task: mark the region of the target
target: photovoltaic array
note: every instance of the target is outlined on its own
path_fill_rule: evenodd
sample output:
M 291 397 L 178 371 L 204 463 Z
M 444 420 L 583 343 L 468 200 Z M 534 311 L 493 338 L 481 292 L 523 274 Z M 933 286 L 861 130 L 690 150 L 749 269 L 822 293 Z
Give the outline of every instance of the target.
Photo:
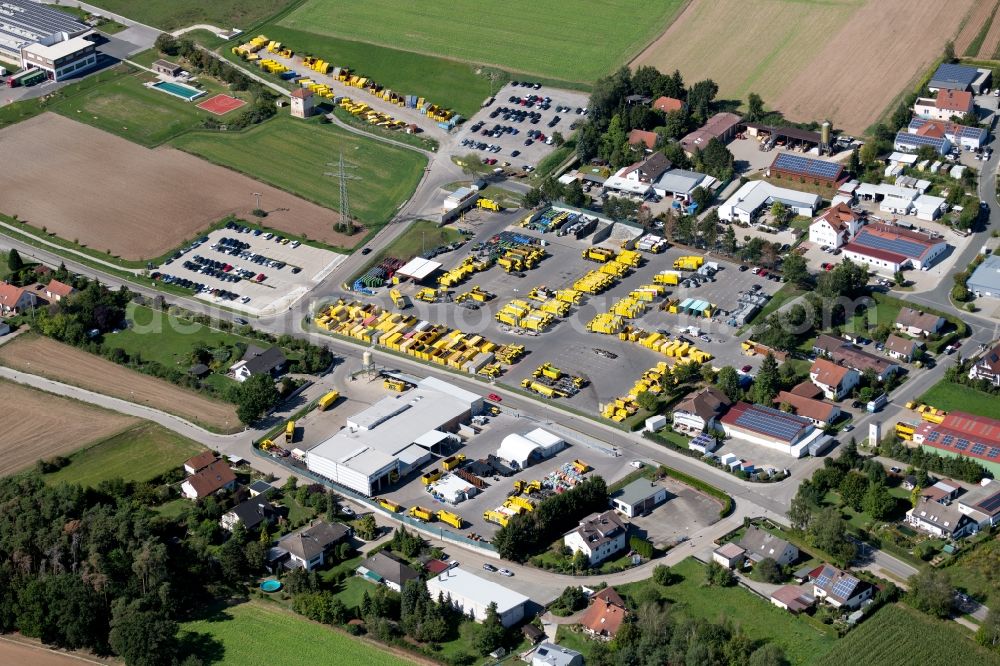
M 790 153 L 780 153 L 772 164 L 772 168 L 809 177 L 828 179 L 835 179 L 839 176 L 843 169 L 842 165 L 832 162 L 814 159 Z

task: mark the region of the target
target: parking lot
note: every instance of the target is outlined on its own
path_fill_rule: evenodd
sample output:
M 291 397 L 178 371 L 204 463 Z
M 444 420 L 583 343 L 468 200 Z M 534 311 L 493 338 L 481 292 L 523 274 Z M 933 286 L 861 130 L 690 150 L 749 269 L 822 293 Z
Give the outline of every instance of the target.
M 176 253 L 150 274 L 155 281 L 191 289 L 198 298 L 255 314 L 278 312 L 288 307 L 344 260 L 347 256 L 289 240 L 274 234 L 230 223 L 227 227 L 213 231 Z
M 495 314 L 512 299 L 526 299 L 531 290 L 541 284 L 553 290 L 567 287 L 600 264 L 582 259 L 582 253 L 592 240 L 538 233 L 515 227 L 516 232 L 545 240 L 548 257 L 520 277 L 497 266 L 476 274 L 452 290 L 458 294 L 476 285 L 497 297 L 473 310 L 447 303 L 424 304 L 412 298 L 420 287 L 408 283 L 399 288 L 411 297 L 415 307 L 408 311 L 421 318 L 485 336 L 498 344 L 511 342 L 525 345 L 529 354 L 497 381 L 515 387 L 545 361 L 568 373 L 590 379 L 590 384 L 571 397 L 558 399 L 583 411 L 595 413 L 599 406 L 627 393 L 644 371 L 669 358 L 639 345 L 620 340 L 617 335 L 602 335 L 587 331 L 587 324 L 598 312 L 606 312 L 613 303 L 641 285 L 652 283 L 655 273 L 673 268 L 673 260 L 687 252 L 673 247 L 660 254 L 644 254 L 645 264 L 602 295 L 587 296 L 563 318 L 556 318 L 551 328 L 539 334 L 520 334 L 496 321 Z M 700 328 L 698 334 L 685 333 L 698 348 L 713 354 L 712 366 L 758 366 L 762 359 L 743 356 L 735 338 L 736 329 L 727 325 L 724 315 L 710 319 L 674 314 L 659 309 L 660 299 L 642 316 L 627 323 L 648 331 L 664 331 L 674 336 L 690 325 Z M 756 288 L 760 293 L 773 294 L 781 283 L 740 269 L 736 264 L 722 262 L 713 280 L 696 287 L 669 287 L 665 297 L 682 299 L 690 297 L 709 301 L 725 312 L 734 309 L 740 292 Z M 486 223 L 463 249 L 436 257 L 448 269 L 458 265 L 469 253 L 469 248 L 500 231 L 493 223 Z M 376 297 L 385 307 L 392 307 L 387 294 Z
M 529 171 L 555 148 L 551 135 L 558 131 L 566 139 L 575 129 L 575 124 L 583 121 L 588 98 L 582 93 L 542 86 L 528 82 L 511 82 L 503 87 L 496 95 L 493 103 L 485 107 L 465 122 L 454 145 L 455 155 L 460 156 L 471 152 L 478 153 L 485 159 L 496 159 L 498 164 L 509 161 L 511 168 Z
M 631 523 L 638 531 L 639 535 L 650 540 L 658 549 L 682 543 L 693 533 L 718 521 L 721 506 L 718 501 L 668 477 L 656 482 L 667 489 L 667 500 L 647 515 L 632 518 Z

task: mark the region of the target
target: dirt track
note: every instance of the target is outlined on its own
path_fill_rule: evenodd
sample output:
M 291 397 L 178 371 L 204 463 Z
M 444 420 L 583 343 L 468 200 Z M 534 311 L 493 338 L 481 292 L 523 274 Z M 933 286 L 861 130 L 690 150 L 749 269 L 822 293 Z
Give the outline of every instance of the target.
M 341 247 L 353 247 L 362 236 L 348 237 L 333 231 L 337 213 L 230 170 L 209 163 L 172 148 L 147 149 L 119 137 L 49 112 L 0 131 L 0 155 L 16 156 L 16 167 L 4 172 L 5 189 L 0 201 L 0 211 L 65 238 L 131 260 L 153 258 L 163 255 L 230 213 L 246 217 L 254 205 L 253 192 L 261 193 L 269 211 L 267 225 Z
M 111 412 L 31 388 L 0 380 L 0 392 L 3 396 L 5 412 L 5 427 L 0 433 L 0 477 L 29 467 L 40 459 L 67 454 L 92 442 L 109 437 L 138 422 L 135 418 Z M 0 663 L 18 663 L 14 661 L 5 661 L 3 656 L 6 643 L 0 643 Z
M 803 3 L 774 0 L 746 0 L 742 2 L 719 2 L 715 0 L 694 0 L 662 36 L 635 59 L 631 65 L 654 65 L 665 71 L 680 70 L 688 84 L 708 77 L 719 83 L 719 98 L 744 100 L 749 92 L 761 93 L 768 108 L 777 109 L 796 122 L 830 119 L 836 127 L 858 134 L 875 122 L 898 95 L 915 83 L 941 53 L 975 0 L 867 0 L 861 3 Z
M 37 335 L 22 335 L 16 340 L 0 347 L 0 364 L 122 399 L 150 406 L 216 430 L 233 429 L 239 425 L 234 405 L 212 400 L 159 379 L 143 375 L 81 350 Z

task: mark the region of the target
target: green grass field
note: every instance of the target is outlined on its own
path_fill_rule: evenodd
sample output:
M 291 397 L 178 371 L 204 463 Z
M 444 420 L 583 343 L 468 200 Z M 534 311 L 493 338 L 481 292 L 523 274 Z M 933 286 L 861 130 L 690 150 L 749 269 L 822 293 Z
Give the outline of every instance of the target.
M 467 117 L 475 113 L 491 91 L 491 84 L 486 76 L 478 74 L 474 65 L 442 58 L 417 54 L 403 50 L 355 41 L 293 29 L 280 25 L 269 24 L 260 31 L 270 38 L 286 44 L 297 53 L 309 53 L 323 58 L 340 66 L 346 66 L 362 75 L 373 79 L 386 87 L 403 93 L 424 97 L 431 102 L 451 108 Z M 497 86 L 509 78 L 503 74 Z
M 147 361 L 155 361 L 167 367 L 178 366 L 185 369 L 191 365 L 190 355 L 195 345 L 203 345 L 209 349 L 223 351 L 225 347 L 233 348 L 237 343 L 262 345 L 254 340 L 199 324 L 184 318 L 153 310 L 145 306 L 131 305 L 126 315 L 133 323 L 133 327 L 105 336 L 104 343 L 108 348 L 121 348 L 134 358 L 138 356 Z M 218 356 L 219 369 L 223 374 L 236 359 Z
M 847 664 L 876 664 L 880 666 L 909 666 L 917 661 L 928 664 L 975 664 L 985 666 L 1000 664 L 1000 656 L 977 645 L 954 623 L 933 619 L 911 608 L 900 605 L 891 605 L 883 608 L 836 643 L 833 649 L 815 662 L 819 666 L 843 666 Z
M 207 2 L 200 0 L 174 0 L 170 2 L 157 2 L 153 1 L 137 2 L 133 0 L 94 0 L 91 4 L 141 23 L 170 31 L 200 23 L 208 23 L 223 29 L 236 27 L 246 29 L 274 14 L 290 4 L 292 0 L 214 0 Z
M 682 582 L 663 588 L 648 580 L 615 587 L 623 595 L 635 595 L 641 587 L 655 586 L 664 598 L 675 604 L 674 611 L 716 622 L 722 616 L 742 629 L 751 640 L 772 642 L 782 649 L 791 664 L 810 664 L 833 647 L 836 641 L 835 634 L 825 633 L 805 619 L 794 616 L 748 591 L 738 587 L 723 588 L 703 586 L 705 566 L 696 560 L 689 558 L 670 568 L 673 572 L 683 578 Z
M 402 203 L 412 195 L 426 163 L 424 156 L 410 150 L 396 147 L 349 133 L 334 126 L 303 122 L 283 116 L 239 134 L 188 133 L 173 141 L 174 146 L 213 162 L 236 170 L 336 211 L 339 204 L 339 194 L 336 180 L 323 175 L 342 152 L 352 174 L 361 179 L 349 182 L 351 210 L 355 218 L 368 227 L 378 226 L 387 222 Z
M 346 3 L 329 0 L 310 0 L 279 20 L 281 26 L 471 62 L 498 66 L 515 71 L 588 84 L 627 62 L 671 23 L 677 12 L 685 3 L 681 0 L 655 0 L 645 3 L 611 0 L 587 3 L 585 12 L 558 0 L 515 0 L 493 6 L 470 0 L 457 0 L 447 3 L 399 3 L 392 0 L 372 0 L 362 3 Z
M 426 220 L 417 220 L 402 234 L 396 237 L 389 245 L 370 256 L 370 260 L 359 274 L 363 274 L 369 267 L 377 265 L 387 257 L 392 257 L 406 261 L 415 257 L 425 251 L 457 240 L 463 236 L 453 228 L 446 226 L 441 226 L 434 222 Z
M 153 79 L 152 75 L 124 64 L 115 67 L 116 76 L 89 87 L 75 95 L 57 102 L 49 108 L 67 117 L 115 134 L 147 147 L 157 146 L 178 135 L 200 126 L 202 120 L 212 115 L 196 107 L 195 102 L 185 102 L 173 96 L 146 87 L 142 84 Z M 225 92 L 222 86 L 202 78 L 200 82 L 207 93 L 204 99 L 218 92 Z
M 297 666 L 303 664 L 323 664 L 329 666 L 406 666 L 410 661 L 375 646 L 370 642 L 323 626 L 276 607 L 257 601 L 253 601 L 219 610 L 206 618 L 181 624 L 179 635 L 183 645 L 187 646 L 205 662 L 218 666 Z
M 181 465 L 187 459 L 203 450 L 202 446 L 155 424 L 146 422 L 71 455 L 69 465 L 45 477 L 48 483 L 76 483 L 87 486 L 95 486 L 102 481 L 115 478 L 121 478 L 127 481 L 146 481 Z
M 946 411 L 956 410 L 978 415 L 995 418 L 997 414 L 998 397 L 966 386 L 952 383 L 946 380 L 942 380 L 919 398 L 919 401 Z

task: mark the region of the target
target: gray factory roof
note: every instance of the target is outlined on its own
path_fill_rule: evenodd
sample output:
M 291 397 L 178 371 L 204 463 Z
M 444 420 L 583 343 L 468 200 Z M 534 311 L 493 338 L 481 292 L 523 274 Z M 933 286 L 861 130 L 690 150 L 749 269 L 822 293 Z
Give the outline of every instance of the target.
M 967 284 L 968 288 L 974 292 L 980 292 L 993 294 L 995 296 L 1000 294 L 1000 256 L 993 255 L 988 257 L 980 264 L 969 278 Z
M 0 42 L 9 49 L 40 41 L 58 33 L 65 32 L 71 37 L 81 34 L 89 29 L 86 25 L 64 12 L 50 8 L 30 0 L 0 0 Z

